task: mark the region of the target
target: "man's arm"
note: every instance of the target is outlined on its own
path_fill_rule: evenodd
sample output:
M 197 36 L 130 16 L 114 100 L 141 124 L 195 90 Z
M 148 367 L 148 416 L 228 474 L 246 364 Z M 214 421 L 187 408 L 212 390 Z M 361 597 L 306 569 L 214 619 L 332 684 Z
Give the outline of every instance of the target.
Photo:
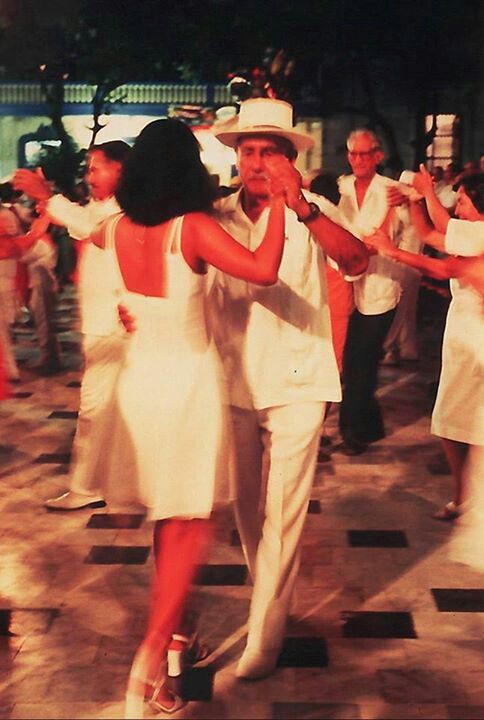
M 41 204 L 44 210 L 50 217 L 53 223 L 66 227 L 69 235 L 75 239 L 80 240 L 88 238 L 97 223 L 93 221 L 90 212 L 87 208 L 70 201 L 60 194 L 53 194 L 51 186 L 43 174 L 39 168 L 35 171 L 20 168 L 14 175 L 14 186 Z
M 321 212 L 316 215 L 313 215 L 311 206 L 301 192 L 301 176 L 294 168 L 286 176 L 280 178 L 286 190 L 286 205 L 295 212 L 299 220 L 306 225 L 324 252 L 335 261 L 344 274 L 350 276 L 360 275 L 366 271 L 368 265 L 369 253 L 365 245 L 350 232 Z

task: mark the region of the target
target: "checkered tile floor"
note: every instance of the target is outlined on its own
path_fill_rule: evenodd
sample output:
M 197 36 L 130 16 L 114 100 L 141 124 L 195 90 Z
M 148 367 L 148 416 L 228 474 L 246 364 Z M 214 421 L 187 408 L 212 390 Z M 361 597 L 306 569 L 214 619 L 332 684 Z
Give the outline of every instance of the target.
M 336 407 L 332 410 L 325 430 L 332 441 L 321 456 L 307 517 L 301 569 L 286 639 L 274 676 L 258 683 L 237 682 L 233 672 L 243 647 L 251 589 L 232 515 L 222 516 L 208 562 L 200 568 L 191 603 L 200 615 L 200 631 L 213 653 L 183 678 L 183 693 L 190 702 L 175 716 L 185 718 L 323 719 L 484 718 L 484 538 L 433 520 L 431 514 L 449 499 L 451 478 L 437 440 L 429 435 L 429 418 L 438 370 L 438 337 L 433 322 L 422 328 L 423 361 L 398 368 L 382 368 L 380 393 L 389 435 L 360 456 L 347 458 L 338 451 Z M 151 528 L 139 508 L 122 511 L 113 507 L 69 513 L 47 513 L 41 502 L 65 488 L 79 393 L 80 363 L 74 292 L 63 294 L 58 310 L 60 339 L 64 350 L 65 371 L 51 378 L 37 378 L 28 366 L 36 355 L 34 330 L 22 325 L 16 331 L 16 351 L 21 362 L 21 382 L 12 398 L 0 404 L 0 718 L 121 718 L 128 669 L 144 628 L 152 569 Z

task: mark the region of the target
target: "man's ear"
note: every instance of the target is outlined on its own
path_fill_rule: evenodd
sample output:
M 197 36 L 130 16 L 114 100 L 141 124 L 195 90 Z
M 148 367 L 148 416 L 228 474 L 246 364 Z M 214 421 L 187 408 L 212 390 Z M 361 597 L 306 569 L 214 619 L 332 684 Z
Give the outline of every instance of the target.
M 375 159 L 377 163 L 377 165 L 380 165 L 383 161 L 385 156 L 383 150 L 376 150 L 375 155 Z

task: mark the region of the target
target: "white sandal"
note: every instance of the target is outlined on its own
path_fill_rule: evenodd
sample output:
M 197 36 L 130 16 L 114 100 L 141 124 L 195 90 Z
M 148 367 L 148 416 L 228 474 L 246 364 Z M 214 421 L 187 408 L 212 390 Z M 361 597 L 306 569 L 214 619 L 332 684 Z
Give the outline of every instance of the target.
M 167 673 L 168 677 L 178 677 L 182 674 L 185 667 L 193 665 L 205 659 L 210 653 L 210 649 L 198 640 L 198 636 L 195 632 L 191 637 L 173 633 L 171 642 L 167 652 Z M 171 647 L 171 644 L 177 644 L 181 643 L 184 647 Z
M 166 684 L 166 678 L 163 678 L 152 685 L 154 689 L 152 696 L 148 702 L 149 707 L 155 712 L 162 712 L 168 714 L 173 714 L 182 708 L 187 703 L 182 698 L 175 694 L 172 690 L 167 690 L 173 700 L 173 704 L 169 706 L 165 705 L 159 698 L 160 693 Z

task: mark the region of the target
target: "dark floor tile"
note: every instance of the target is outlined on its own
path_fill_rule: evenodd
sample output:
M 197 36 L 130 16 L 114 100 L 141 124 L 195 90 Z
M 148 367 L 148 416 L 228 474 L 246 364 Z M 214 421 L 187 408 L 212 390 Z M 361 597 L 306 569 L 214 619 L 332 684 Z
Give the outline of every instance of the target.
M 25 399 L 30 397 L 34 394 L 32 392 L 22 391 L 18 392 L 13 393 L 13 397 L 19 399 Z
M 8 609 L 0 609 L 0 636 L 20 636 L 44 634 L 48 632 L 53 622 L 59 615 L 59 610 L 50 608 L 34 609 L 21 609 L 12 608 Z
M 334 704 L 291 702 L 274 702 L 271 707 L 271 720 L 312 720 L 359 720 L 361 717 L 358 705 L 350 704 Z
M 449 719 L 452 720 L 482 720 L 484 717 L 484 705 L 469 705 L 465 706 L 451 705 L 447 705 L 446 707 Z
M 287 637 L 285 641 L 277 662 L 277 667 L 296 667 L 303 668 L 326 667 L 328 664 L 328 656 L 326 644 L 324 640 L 320 638 L 310 637 Z
M 404 531 L 397 530 L 347 530 L 348 542 L 351 547 L 364 547 L 387 548 L 404 548 L 408 547 L 408 541 Z
M 181 679 L 181 686 L 180 693 L 182 698 L 188 701 L 211 701 L 213 693 L 213 683 L 215 672 L 214 668 L 208 667 L 191 668 L 184 673 Z
M 233 529 L 231 532 L 230 539 L 230 546 L 233 547 L 241 547 L 241 542 L 239 534 L 237 529 Z
M 9 444 L 0 444 L 0 455 L 7 455 L 11 454 L 16 451 L 17 446 Z
M 60 340 L 60 344 L 62 352 L 72 352 L 76 353 L 80 351 L 81 347 L 80 342 L 72 341 L 68 341 Z
M 320 448 L 318 452 L 317 462 L 320 463 L 327 463 L 332 461 L 331 455 L 324 448 Z
M 48 415 L 48 419 L 77 419 L 78 415 L 78 411 L 65 411 L 59 410 L 61 411 L 54 411 Z
M 92 515 L 86 526 L 87 528 L 110 529 L 136 529 L 140 527 L 143 522 L 145 516 L 142 514 L 104 513 L 98 513 Z
M 343 621 L 343 637 L 366 638 L 417 638 L 411 613 L 407 612 L 387 612 L 356 611 L 341 613 Z
M 484 589 L 437 589 L 430 589 L 437 607 L 440 612 L 484 612 Z
M 102 564 L 106 565 L 117 564 L 145 564 L 150 552 L 150 547 L 134 546 L 93 546 L 84 561 L 87 564 Z
M 313 499 L 309 501 L 308 506 L 308 514 L 320 514 L 321 512 L 321 505 L 319 500 Z
M 48 463 L 57 464 L 69 464 L 71 456 L 70 453 L 43 453 L 36 458 L 33 462 L 36 464 L 50 464 Z
M 81 382 L 76 380 L 69 382 L 66 386 L 66 387 L 71 388 L 80 388 L 81 386 Z
M 218 564 L 214 565 L 201 565 L 197 573 L 196 584 L 201 585 L 231 586 L 238 585 L 244 585 L 247 577 L 247 569 L 245 565 L 225 564 Z
M 450 475 L 451 473 L 450 469 L 446 461 L 436 461 L 427 464 L 427 470 L 433 475 Z

